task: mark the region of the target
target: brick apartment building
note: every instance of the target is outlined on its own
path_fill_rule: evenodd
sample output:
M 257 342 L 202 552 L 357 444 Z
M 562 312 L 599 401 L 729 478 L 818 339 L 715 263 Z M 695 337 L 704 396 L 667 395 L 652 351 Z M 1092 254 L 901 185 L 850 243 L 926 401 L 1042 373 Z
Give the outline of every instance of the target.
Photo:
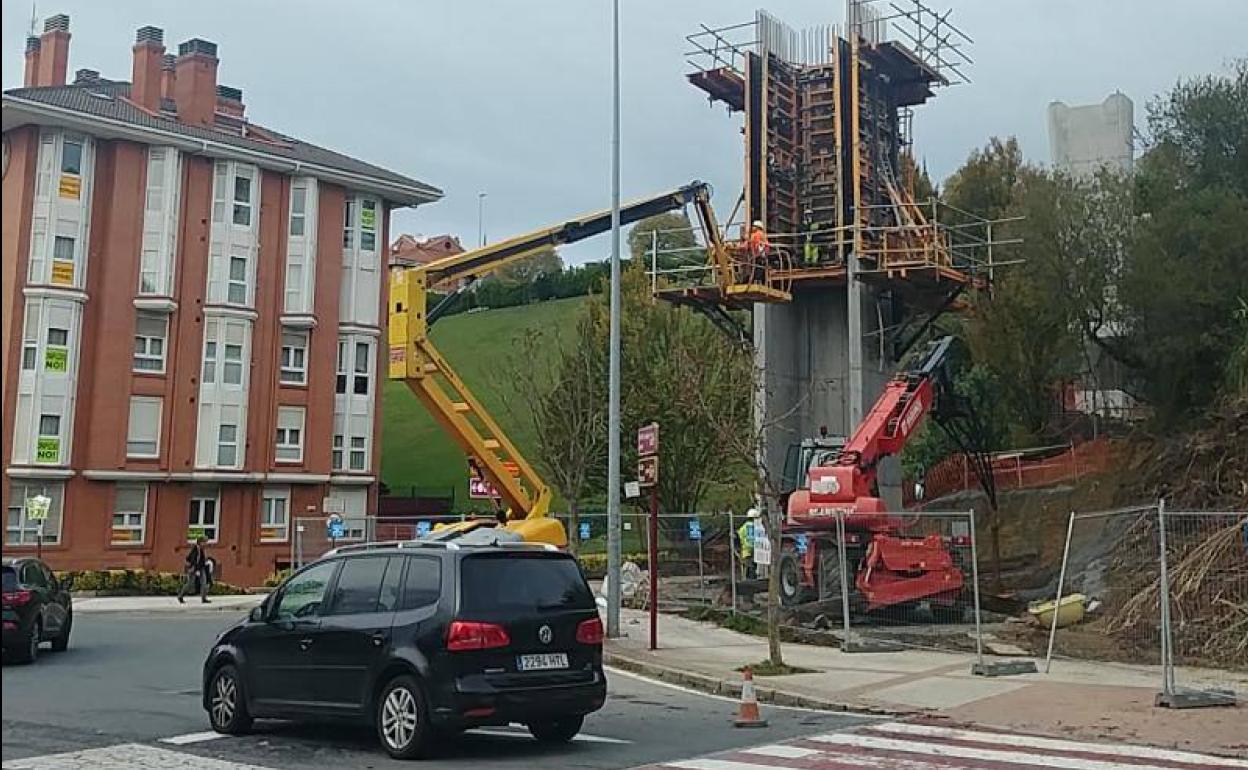
M 326 497 L 352 515 L 373 511 L 376 503 L 388 229 L 391 209 L 432 202 L 442 194 L 434 187 L 248 122 L 240 90 L 217 84 L 217 45 L 192 38 L 166 56 L 162 29 L 138 29 L 130 82 L 110 80 L 85 69 L 68 85 L 69 18 L 60 14 L 47 19 L 44 34 L 27 40 L 25 87 L 3 93 L 3 218 L 0 332 L 3 380 L 3 497 L 6 503 L 5 552 L 32 550 L 39 527 L 26 512 L 28 498 L 41 493 L 52 500 L 42 539 L 45 558 L 54 568 L 180 569 L 189 533 L 203 532 L 226 580 L 250 586 L 290 558 L 293 517 L 322 509 Z

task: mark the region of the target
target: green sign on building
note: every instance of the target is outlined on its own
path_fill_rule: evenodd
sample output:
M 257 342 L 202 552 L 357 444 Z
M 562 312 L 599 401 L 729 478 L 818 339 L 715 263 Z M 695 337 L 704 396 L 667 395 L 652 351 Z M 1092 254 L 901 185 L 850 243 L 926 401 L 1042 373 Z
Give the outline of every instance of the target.
M 36 459 L 36 463 L 49 464 L 58 464 L 60 461 L 60 437 L 48 437 L 42 436 L 37 438 Z
M 67 348 L 58 346 L 48 346 L 45 353 L 45 370 L 63 373 L 67 371 L 67 366 L 68 352 Z

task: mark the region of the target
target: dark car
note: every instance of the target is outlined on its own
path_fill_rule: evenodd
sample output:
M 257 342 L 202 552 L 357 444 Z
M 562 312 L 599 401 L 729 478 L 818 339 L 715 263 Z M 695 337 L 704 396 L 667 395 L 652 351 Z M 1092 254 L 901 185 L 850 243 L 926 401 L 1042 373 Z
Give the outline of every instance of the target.
M 373 724 L 386 751 L 397 759 L 419 756 L 437 738 L 475 727 L 522 722 L 539 741 L 568 742 L 581 728 L 585 715 L 602 708 L 607 692 L 602 660 L 603 629 L 592 594 L 574 557 L 550 547 L 511 543 L 474 546 L 417 541 L 356 546 L 334 552 L 293 574 L 245 620 L 224 632 L 213 645 L 203 668 L 203 703 L 215 731 L 245 733 L 254 718 L 310 719 L 342 716 Z
M 41 560 L 31 557 L 4 558 L 1 566 L 3 578 L 3 649 L 6 657 L 10 656 L 18 662 L 30 663 L 36 660 L 41 642 L 50 641 L 53 651 L 62 651 L 68 648 L 73 619 L 70 593 L 70 581 L 59 581 Z

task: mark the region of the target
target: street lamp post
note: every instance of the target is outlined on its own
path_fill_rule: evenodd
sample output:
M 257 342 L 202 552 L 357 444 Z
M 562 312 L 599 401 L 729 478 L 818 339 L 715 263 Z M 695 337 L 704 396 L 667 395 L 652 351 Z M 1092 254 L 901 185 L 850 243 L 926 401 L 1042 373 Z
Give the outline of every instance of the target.
M 620 402 L 621 380 L 620 365 L 620 308 L 621 302 L 620 271 L 620 71 L 619 0 L 613 0 L 613 97 L 612 153 L 610 295 L 608 475 L 608 558 L 607 635 L 614 638 L 620 635 L 621 561 L 621 484 L 620 463 L 621 457 L 620 434 L 621 413 Z
M 487 193 L 483 192 L 478 192 L 478 219 L 479 241 L 479 246 L 485 246 L 486 242 L 486 238 L 484 222 L 484 206 Z

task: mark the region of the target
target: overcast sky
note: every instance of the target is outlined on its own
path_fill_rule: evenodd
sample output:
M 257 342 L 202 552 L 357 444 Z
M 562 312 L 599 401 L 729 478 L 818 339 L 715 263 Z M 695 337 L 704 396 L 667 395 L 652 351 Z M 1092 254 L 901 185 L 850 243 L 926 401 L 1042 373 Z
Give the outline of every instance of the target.
M 129 79 L 134 31 L 145 24 L 164 28 L 167 49 L 195 36 L 219 43 L 219 82 L 242 88 L 249 118 L 259 123 L 420 179 L 444 189 L 446 197 L 436 204 L 397 213 L 393 233 L 459 234 L 467 246 L 477 241 L 478 193 L 486 192 L 485 221 L 490 240 L 541 227 L 610 204 L 610 4 L 608 0 L 319 2 L 118 0 L 39 0 L 39 17 L 63 11 L 71 15 L 70 71 L 92 67 L 108 78 Z M 915 116 L 918 153 L 939 180 L 991 135 L 1016 135 L 1029 159 L 1048 161 L 1045 107 L 1052 99 L 1074 104 L 1098 102 L 1117 88 L 1136 101 L 1136 125 L 1143 127 L 1145 102 L 1183 77 L 1223 70 L 1231 57 L 1248 55 L 1248 0 L 929 0 L 935 8 L 955 7 L 952 19 L 973 38 L 971 83 L 944 90 Z M 712 182 L 722 218 L 734 203 L 741 186 L 740 123 L 685 82 L 684 37 L 702 24 L 720 26 L 752 19 L 756 0 L 622 0 L 623 193 L 626 198 L 669 189 L 696 178 Z M 29 2 L 3 0 L 3 86 L 21 86 L 24 42 L 31 11 Z M 796 27 L 843 20 L 842 1 L 770 0 L 766 9 Z M 601 237 L 563 253 L 571 262 L 606 256 L 610 239 Z

